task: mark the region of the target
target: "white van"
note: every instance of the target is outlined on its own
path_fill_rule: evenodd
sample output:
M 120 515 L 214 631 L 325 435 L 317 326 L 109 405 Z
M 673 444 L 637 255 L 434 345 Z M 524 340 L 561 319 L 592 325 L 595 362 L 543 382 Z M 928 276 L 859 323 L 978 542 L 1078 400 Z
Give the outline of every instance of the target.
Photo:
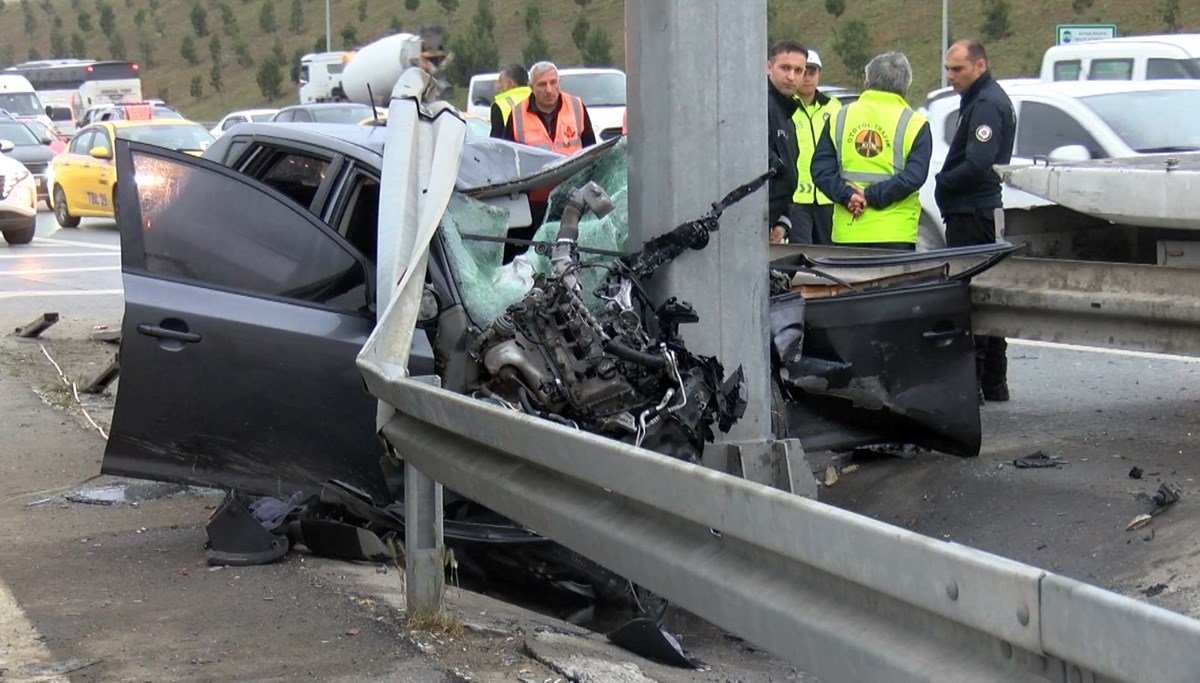
M 1053 46 L 1044 53 L 1040 78 L 1049 81 L 1090 80 L 1127 80 L 1194 79 L 1200 78 L 1200 34 L 1170 34 L 1121 37 L 1103 40 Z
M 611 68 L 560 68 L 558 72 L 562 91 L 578 97 L 583 101 L 588 110 L 598 142 L 620 134 L 624 120 L 626 105 L 626 76 L 624 72 Z M 471 78 L 468 88 L 468 111 L 489 120 L 491 107 L 496 93 L 498 73 L 476 74 Z
M 42 123 L 52 130 L 56 130 L 54 124 L 51 120 L 45 107 L 28 79 L 21 75 L 7 74 L 0 73 L 0 111 L 6 112 L 14 118 L 23 119 L 35 119 Z

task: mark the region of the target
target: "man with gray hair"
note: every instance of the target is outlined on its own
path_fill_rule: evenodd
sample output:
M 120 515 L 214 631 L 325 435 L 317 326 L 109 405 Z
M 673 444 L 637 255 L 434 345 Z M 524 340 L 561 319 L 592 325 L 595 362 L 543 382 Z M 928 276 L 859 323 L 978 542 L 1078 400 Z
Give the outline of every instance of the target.
M 932 153 L 932 138 L 927 120 L 908 106 L 904 98 L 913 78 L 909 60 L 899 51 L 876 55 L 865 68 L 865 90 L 858 100 L 842 108 L 819 142 L 811 166 L 814 182 L 835 204 L 832 238 L 835 245 L 914 250 L 921 208 L 918 193 L 927 177 Z
M 532 95 L 515 106 L 505 128 L 504 139 L 565 154 L 572 154 L 597 143 L 589 114 L 581 99 L 561 91 L 557 67 L 551 62 L 543 61 L 532 65 L 529 73 Z

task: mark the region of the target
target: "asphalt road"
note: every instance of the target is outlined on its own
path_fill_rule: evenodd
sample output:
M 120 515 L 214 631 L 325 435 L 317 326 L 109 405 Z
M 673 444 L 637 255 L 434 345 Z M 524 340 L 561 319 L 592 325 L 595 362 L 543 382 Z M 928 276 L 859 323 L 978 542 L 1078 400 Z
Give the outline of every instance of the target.
M 1108 588 L 1194 616 L 1200 615 L 1200 508 L 1196 503 L 1200 470 L 1196 439 L 1200 432 L 1200 361 L 1025 343 L 1010 346 L 1012 402 L 983 406 L 984 450 L 980 458 L 964 459 L 926 453 L 912 459 L 810 453 L 812 466 L 822 475 L 830 464 L 841 472 L 836 484 L 821 489 L 820 500 L 936 537 L 963 543 Z M 50 212 L 41 213 L 34 242 L 29 246 L 0 248 L 0 323 L 14 328 L 50 310 L 60 314 L 64 327 L 80 330 L 119 323 L 122 311 L 119 238 L 112 221 L 85 219 L 79 229 L 59 229 Z M 142 552 L 166 553 L 175 562 L 202 541 L 203 505 L 178 503 L 163 510 L 172 524 L 185 526 L 184 534 L 122 546 L 122 555 L 108 558 L 119 565 Z M 1146 528 L 1126 532 L 1126 525 L 1147 507 L 1138 494 L 1151 494 L 1165 481 L 1181 487 L 1183 498 Z M 0 582 L 19 582 L 13 600 L 28 610 L 35 625 L 49 603 L 25 604 L 38 592 L 37 573 L 11 570 L 11 555 Z M 1039 450 L 1064 461 L 1055 469 L 1016 469 L 1012 460 Z M 684 618 L 676 625 L 696 642 L 723 640 L 718 631 Z M 796 672 L 747 649 L 756 670 L 794 677 Z M 180 665 L 197 676 L 238 673 L 202 662 Z M 96 471 L 95 457 L 68 469 L 85 475 Z M 20 424 L 8 419 L 0 432 L 7 443 Z M 146 673 L 143 669 L 112 669 L 107 674 Z M 1142 479 L 1129 477 L 1134 466 L 1142 470 Z M 62 628 L 58 621 L 46 616 L 50 628 Z M 0 616 L 5 612 L 4 594 L 0 590 Z

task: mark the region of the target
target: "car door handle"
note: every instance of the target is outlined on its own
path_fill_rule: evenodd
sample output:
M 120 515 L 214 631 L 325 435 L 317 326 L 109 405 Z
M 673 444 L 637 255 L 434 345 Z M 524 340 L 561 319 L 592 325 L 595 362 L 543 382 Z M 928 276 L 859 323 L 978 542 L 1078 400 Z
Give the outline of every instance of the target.
M 138 324 L 136 329 L 138 333 L 157 338 L 173 340 L 186 343 L 196 343 L 201 341 L 201 335 L 197 333 L 191 332 L 168 329 L 160 326 L 145 324 Z

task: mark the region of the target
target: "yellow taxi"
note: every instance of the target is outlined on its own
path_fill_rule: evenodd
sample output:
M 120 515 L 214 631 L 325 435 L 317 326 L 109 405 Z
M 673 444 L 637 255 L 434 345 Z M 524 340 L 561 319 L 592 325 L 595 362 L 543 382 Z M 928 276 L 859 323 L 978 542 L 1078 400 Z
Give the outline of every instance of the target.
M 211 133 L 200 125 L 184 119 L 159 119 L 106 121 L 86 126 L 77 132 L 66 150 L 53 159 L 48 173 L 49 201 L 59 225 L 66 228 L 77 227 L 81 217 L 114 217 L 116 199 L 114 144 L 117 138 L 156 145 L 199 156 L 215 139 Z

